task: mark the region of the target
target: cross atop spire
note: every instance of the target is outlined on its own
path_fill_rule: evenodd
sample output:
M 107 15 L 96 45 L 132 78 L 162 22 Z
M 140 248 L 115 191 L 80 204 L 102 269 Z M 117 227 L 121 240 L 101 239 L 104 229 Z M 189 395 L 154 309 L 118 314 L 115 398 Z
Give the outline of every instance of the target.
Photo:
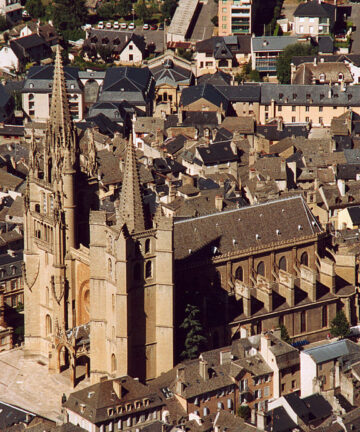
M 69 146 L 72 135 L 71 131 L 72 129 L 72 121 L 70 113 L 68 100 L 66 92 L 66 87 L 63 67 L 61 55 L 60 46 L 57 46 L 54 70 L 54 74 L 50 114 L 50 119 L 49 121 L 52 132 L 58 135 L 61 140 L 60 146 Z
M 135 149 L 133 143 L 132 134 L 131 134 L 127 145 L 124 171 L 121 195 L 120 197 L 119 214 L 122 221 L 126 223 L 129 232 L 137 232 L 145 230 L 145 221 L 142 197 L 140 187 L 140 181 L 136 158 Z

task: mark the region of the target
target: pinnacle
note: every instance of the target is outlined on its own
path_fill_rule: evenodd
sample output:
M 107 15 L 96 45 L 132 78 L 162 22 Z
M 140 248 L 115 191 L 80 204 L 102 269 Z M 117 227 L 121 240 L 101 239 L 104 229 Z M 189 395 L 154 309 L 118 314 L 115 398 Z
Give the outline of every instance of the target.
M 145 231 L 145 222 L 143 204 L 140 187 L 140 181 L 136 158 L 135 149 L 133 144 L 132 135 L 130 137 L 126 150 L 125 166 L 124 171 L 121 195 L 120 198 L 119 215 L 126 224 L 130 232 Z
M 71 119 L 68 100 L 67 98 L 65 81 L 60 48 L 58 44 L 56 53 L 53 84 L 51 105 L 50 110 L 50 123 L 53 131 L 61 132 L 64 145 L 69 137 L 67 133 L 68 130 L 71 126 Z

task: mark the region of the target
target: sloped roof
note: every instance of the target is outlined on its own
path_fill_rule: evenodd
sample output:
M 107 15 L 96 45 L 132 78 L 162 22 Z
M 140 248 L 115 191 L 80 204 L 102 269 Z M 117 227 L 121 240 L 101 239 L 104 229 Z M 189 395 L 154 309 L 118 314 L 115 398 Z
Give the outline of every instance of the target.
M 300 4 L 297 8 L 294 13 L 294 17 L 313 17 L 328 18 L 332 18 L 335 12 L 336 6 L 316 0 L 313 0 L 308 2 Z
M 195 102 L 200 99 L 204 99 L 215 105 L 220 108 L 221 104 L 225 110 L 227 109 L 229 102 L 227 98 L 214 86 L 210 84 L 205 84 L 203 85 L 193 86 L 189 88 L 185 88 L 182 92 L 180 101 L 180 105 L 187 106 Z
M 341 340 L 316 347 L 304 350 L 304 354 L 309 355 L 317 364 L 340 358 L 347 355 L 352 354 L 360 355 L 360 347 L 354 343 L 350 341 L 345 339 L 346 340 Z
M 175 259 L 180 260 L 190 257 L 211 258 L 219 254 L 233 253 L 252 248 L 263 248 L 271 245 L 275 247 L 285 241 L 295 241 L 306 236 L 315 236 L 322 231 L 301 196 L 297 196 L 233 210 L 183 221 L 176 221 L 174 225 L 174 239 Z M 281 234 L 276 234 L 279 229 Z

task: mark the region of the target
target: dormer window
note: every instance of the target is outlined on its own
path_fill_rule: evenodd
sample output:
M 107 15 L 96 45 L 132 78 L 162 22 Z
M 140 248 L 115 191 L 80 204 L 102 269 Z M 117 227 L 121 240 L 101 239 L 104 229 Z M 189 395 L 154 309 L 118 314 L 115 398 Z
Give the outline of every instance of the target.
M 29 86 L 30 88 L 34 88 L 34 84 L 32 83 L 30 83 Z
M 339 81 L 343 81 L 344 79 L 344 75 L 341 73 L 338 74 L 338 79 Z
M 294 100 L 296 100 L 297 96 L 296 92 L 295 94 L 294 92 L 293 95 L 292 95 Z
M 319 77 L 320 82 L 325 82 L 325 74 L 323 73 L 321 73 Z

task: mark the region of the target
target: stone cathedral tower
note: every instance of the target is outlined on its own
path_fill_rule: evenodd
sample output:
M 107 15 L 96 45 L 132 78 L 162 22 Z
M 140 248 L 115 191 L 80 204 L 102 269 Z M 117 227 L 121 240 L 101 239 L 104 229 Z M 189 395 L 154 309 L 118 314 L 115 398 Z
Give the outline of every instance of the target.
M 120 376 L 126 374 L 143 379 L 152 379 L 173 367 L 173 222 L 161 215 L 159 210 L 152 221 L 148 221 L 144 208 L 134 147 L 131 138 L 127 147 L 123 182 L 120 200 L 116 214 L 116 223 L 107 220 L 106 212 L 92 212 L 90 219 L 90 258 L 91 266 L 90 289 L 91 305 L 90 309 L 91 321 L 90 333 L 91 349 L 91 369 L 93 382 L 99 380 L 105 373 L 114 376 Z
M 65 367 L 70 367 L 72 382 L 76 383 L 76 367 L 80 364 L 87 366 L 86 371 L 94 383 L 105 377 L 114 377 L 128 374 L 146 380 L 153 378 L 173 367 L 173 223 L 158 212 L 153 219 L 147 217 L 144 208 L 134 147 L 131 139 L 127 147 L 122 191 L 115 219 L 105 212 L 95 211 L 90 213 L 90 220 L 78 220 L 84 212 L 84 199 L 96 177 L 97 162 L 94 141 L 90 138 L 81 165 L 76 130 L 70 115 L 60 49 L 56 54 L 50 112 L 44 139 L 32 136 L 31 140 L 29 173 L 25 198 L 25 249 L 24 253 L 25 353 L 29 355 L 40 355 L 49 359 L 49 369 L 57 373 Z M 90 231 L 89 248 L 80 243 L 85 229 Z
M 78 154 L 76 132 L 70 115 L 60 51 L 58 48 L 56 55 L 53 86 L 51 98 L 50 117 L 47 123 L 45 138 L 41 140 L 32 135 L 29 159 L 29 172 L 25 202 L 25 249 L 24 253 L 25 269 L 25 349 L 28 354 L 38 354 L 51 357 L 54 346 L 54 336 L 57 330 L 65 330 L 69 328 L 68 292 L 69 288 L 67 279 L 65 258 L 70 249 L 76 247 L 76 205 L 74 197 L 75 178 Z

